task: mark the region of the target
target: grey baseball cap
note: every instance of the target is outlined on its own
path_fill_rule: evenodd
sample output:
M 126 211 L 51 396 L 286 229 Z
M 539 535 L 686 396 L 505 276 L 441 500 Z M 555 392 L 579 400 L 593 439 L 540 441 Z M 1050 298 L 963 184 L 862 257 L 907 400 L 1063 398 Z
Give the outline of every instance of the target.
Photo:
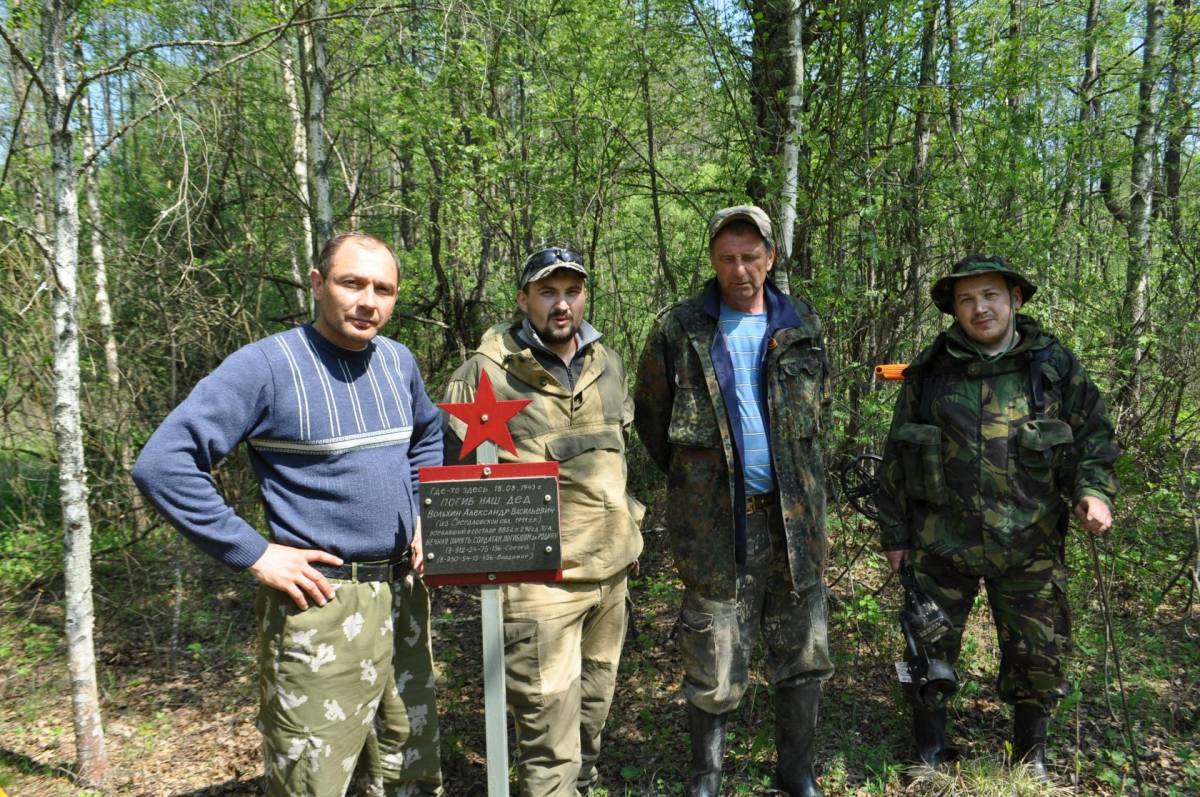
M 566 269 L 579 273 L 586 279 L 588 275 L 582 255 L 570 249 L 555 247 L 550 247 L 532 253 L 526 260 L 522 268 L 522 272 L 518 288 L 523 289 L 528 283 L 538 281 L 547 277 L 559 269 Z
M 735 220 L 744 220 L 749 222 L 757 228 L 770 249 L 774 247 L 772 224 L 765 211 L 754 205 L 738 205 L 717 210 L 710 219 L 708 228 L 709 232 L 708 238 L 710 245 L 724 227 Z

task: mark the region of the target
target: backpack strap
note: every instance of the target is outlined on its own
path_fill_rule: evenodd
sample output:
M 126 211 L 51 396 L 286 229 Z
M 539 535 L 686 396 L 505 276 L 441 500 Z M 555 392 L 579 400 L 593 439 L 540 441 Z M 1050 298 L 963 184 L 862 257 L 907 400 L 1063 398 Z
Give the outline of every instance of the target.
M 1044 376 L 1041 364 L 1048 361 L 1052 353 L 1052 346 L 1048 346 L 1032 354 L 1029 359 L 1031 398 L 1031 407 L 1035 419 L 1043 418 L 1046 405 L 1044 385 Z

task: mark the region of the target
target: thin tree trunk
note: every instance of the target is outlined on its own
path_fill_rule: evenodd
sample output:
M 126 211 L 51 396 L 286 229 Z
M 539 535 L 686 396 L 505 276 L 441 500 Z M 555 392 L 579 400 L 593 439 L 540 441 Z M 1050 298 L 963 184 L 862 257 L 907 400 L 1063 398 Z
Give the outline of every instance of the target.
M 789 88 L 787 98 L 787 124 L 782 156 L 783 180 L 780 205 L 780 230 L 778 234 L 779 257 L 775 270 L 775 284 L 785 293 L 790 293 L 790 273 L 792 266 L 795 242 L 794 237 L 797 215 L 797 203 L 800 162 L 800 144 L 803 133 L 804 73 L 803 14 L 799 0 L 792 0 L 788 25 L 788 40 Z
M 1190 128 L 1192 109 L 1188 101 L 1185 87 L 1194 71 L 1196 44 L 1200 37 L 1188 24 L 1191 0 L 1174 0 L 1170 28 L 1172 32 L 1169 61 L 1167 65 L 1167 86 L 1164 100 L 1165 124 L 1167 129 L 1163 160 L 1163 198 L 1161 209 L 1167 220 L 1173 242 L 1180 242 L 1182 233 L 1179 201 L 1183 175 L 1182 162 L 1183 143 Z
M 1091 124 L 1098 116 L 1098 102 L 1096 90 L 1099 79 L 1099 65 L 1096 31 L 1099 20 L 1100 0 L 1089 0 L 1084 37 L 1084 74 L 1080 86 L 1079 129 L 1077 139 L 1078 151 L 1069 159 L 1067 176 L 1064 182 L 1062 199 L 1059 210 L 1059 222 L 1060 228 L 1068 223 L 1075 210 L 1079 176 L 1084 170 L 1084 157 Z M 1111 180 L 1105 199 L 1111 202 Z
M 15 181 L 19 190 L 30 196 L 34 229 L 39 233 L 49 237 L 49 223 L 47 219 L 45 194 L 39 169 L 34 168 L 26 172 L 18 172 Z M 24 111 L 18 119 L 13 131 L 7 158 L 11 160 L 13 152 L 29 152 L 33 150 L 28 143 L 31 136 L 29 125 L 32 103 L 32 99 L 26 98 Z M 13 98 L 18 101 L 32 90 L 32 78 L 23 71 L 16 57 L 10 57 L 8 61 L 10 69 L 9 74 Z M 19 48 L 23 46 L 21 28 L 15 26 L 9 34 Z
M 102 785 L 108 764 L 99 703 L 93 633 L 94 617 L 91 564 L 91 526 L 80 408 L 80 377 L 77 285 L 79 221 L 76 172 L 73 156 L 64 31 L 69 10 L 63 0 L 45 0 L 42 12 L 44 106 L 51 147 L 51 167 L 54 188 L 53 291 L 55 402 L 54 426 L 59 465 L 60 498 L 64 527 L 65 629 L 68 651 L 78 774 L 87 784 Z
M 650 87 L 650 67 L 646 46 L 646 42 L 650 21 L 650 13 L 649 0 L 643 0 L 642 36 L 639 48 L 641 64 L 640 86 L 643 99 L 647 141 L 647 161 L 650 179 L 652 212 L 654 220 L 659 268 L 671 296 L 675 296 L 677 292 L 677 283 L 670 269 L 663 229 L 656 163 L 656 147 Z
M 94 271 L 95 299 L 98 320 L 105 350 L 105 370 L 107 381 L 115 399 L 119 392 L 121 383 L 118 348 L 115 337 L 112 308 L 108 292 L 107 270 L 103 236 L 103 222 L 99 198 L 99 182 L 98 165 L 94 161 L 86 171 L 85 193 L 90 231 L 91 255 Z M 93 120 L 87 92 L 82 92 L 79 100 L 82 152 L 85 160 L 91 160 L 95 153 Z M 128 471 L 128 448 L 127 444 L 123 448 L 122 466 Z M 77 57 L 82 57 L 82 52 L 77 50 Z
M 1159 77 L 1159 53 L 1163 10 L 1159 0 L 1146 0 L 1146 32 L 1143 45 L 1143 63 L 1139 80 L 1136 128 L 1134 134 L 1131 173 L 1131 194 L 1127 233 L 1130 255 L 1126 274 L 1125 317 L 1129 326 L 1129 339 L 1133 346 L 1133 359 L 1124 390 L 1127 398 L 1136 403 L 1138 398 L 1140 379 L 1139 369 L 1146 352 L 1142 337 L 1148 326 L 1148 297 L 1151 251 L 1151 220 L 1153 205 L 1154 174 L 1153 163 L 1156 121 L 1153 105 L 1154 87 Z
M 301 217 L 304 234 L 300 245 L 304 269 L 298 267 L 296 250 L 293 250 L 292 263 L 293 278 L 297 283 L 296 293 L 297 307 L 301 311 L 307 308 L 310 316 L 313 310 L 307 285 L 306 271 L 315 265 L 313 247 L 314 243 L 310 196 L 308 182 L 306 127 L 303 112 L 300 105 L 295 68 L 291 50 L 292 46 L 303 46 L 303 30 L 294 43 L 286 36 L 280 39 L 281 70 L 285 97 L 292 123 L 293 135 L 293 173 L 304 211 Z
M 325 23 L 324 18 L 328 16 L 328 0 L 312 0 L 309 7 L 309 22 L 306 28 L 307 47 L 301 49 L 302 56 L 306 56 L 304 85 L 307 102 L 306 125 L 309 177 L 310 212 L 312 221 L 313 251 L 318 256 L 325 243 L 334 235 L 334 223 L 328 167 L 329 159 L 325 138 L 325 117 L 328 92 Z
M 931 134 L 930 113 L 931 101 L 930 96 L 936 80 L 936 53 L 939 19 L 939 0 L 923 0 L 923 30 L 921 40 L 920 67 L 914 117 L 913 148 L 913 161 L 908 182 L 907 242 L 910 253 L 910 262 L 908 278 L 914 321 L 920 318 L 924 300 L 922 285 L 928 261 L 924 221 L 925 190 Z
M 751 145 L 751 174 L 745 189 L 755 203 L 765 207 L 777 223 L 776 242 L 780 254 L 773 275 L 776 285 L 786 292 L 790 290 L 789 271 L 798 265 L 804 277 L 809 273 L 809 242 L 807 225 L 800 221 L 796 205 L 804 178 L 800 170 L 806 167 L 801 134 L 804 109 L 803 67 L 804 5 L 800 0 L 752 0 L 749 8 L 754 24 L 751 82 L 751 95 L 757 126 Z
M 947 40 L 948 112 L 950 128 L 955 138 L 956 148 L 962 133 L 961 86 L 961 68 L 958 57 L 959 43 L 957 25 L 955 18 L 954 0 L 944 0 L 944 9 Z

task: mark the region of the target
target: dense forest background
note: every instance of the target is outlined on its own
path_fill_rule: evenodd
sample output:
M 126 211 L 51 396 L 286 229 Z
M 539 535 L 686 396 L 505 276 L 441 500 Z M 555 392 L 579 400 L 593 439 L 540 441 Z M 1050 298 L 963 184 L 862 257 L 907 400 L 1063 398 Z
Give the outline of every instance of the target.
M 697 289 L 709 274 L 703 225 L 714 208 L 752 200 L 768 208 L 781 234 L 777 282 L 810 299 L 823 315 L 837 382 L 830 468 L 881 445 L 896 388 L 873 378 L 874 363 L 906 361 L 946 323 L 929 301 L 927 287 L 959 257 L 977 251 L 1003 255 L 1040 286 L 1028 310 L 1078 353 L 1106 395 L 1124 452 L 1119 467 L 1125 490 L 1111 534 L 1069 540 L 1078 652 L 1052 744 L 1057 779 L 1074 793 L 1200 792 L 1200 650 L 1197 645 L 1200 520 L 1200 179 L 1198 151 L 1200 12 L 1190 0 L 833 0 L 447 0 L 267 2 L 0 0 L 0 784 L 14 794 L 68 794 L 99 783 L 116 794 L 251 792 L 256 768 L 250 583 L 209 563 L 141 505 L 127 475 L 140 444 L 193 384 L 238 346 L 310 318 L 306 273 L 314 250 L 335 231 L 364 229 L 392 243 L 401 261 L 400 303 L 388 332 L 414 349 L 434 396 L 486 326 L 512 313 L 515 279 L 524 254 L 547 243 L 578 248 L 591 266 L 589 319 L 632 361 L 657 310 Z M 963 664 L 969 679 L 954 708 L 974 764 L 944 783 L 905 774 L 905 731 L 887 671 L 899 651 L 894 598 L 867 523 L 840 503 L 831 518 L 838 669 L 827 705 L 821 765 L 829 794 L 888 794 L 949 788 L 966 794 L 1017 788 L 1002 764 L 1007 721 L 991 686 L 997 652 L 982 604 Z M 634 444 L 631 484 L 650 504 L 646 560 L 635 586 L 641 622 L 631 635 L 603 768 L 608 794 L 678 794 L 686 748 L 670 635 L 678 594 L 658 523 L 659 478 Z M 483 751 L 477 680 L 470 591 L 441 590 L 435 600 L 450 794 L 480 793 Z M 769 699 L 746 706 L 732 748 L 730 790 L 761 794 L 771 771 Z M 234 456 L 217 475 L 226 496 L 250 518 L 258 511 L 246 463 Z

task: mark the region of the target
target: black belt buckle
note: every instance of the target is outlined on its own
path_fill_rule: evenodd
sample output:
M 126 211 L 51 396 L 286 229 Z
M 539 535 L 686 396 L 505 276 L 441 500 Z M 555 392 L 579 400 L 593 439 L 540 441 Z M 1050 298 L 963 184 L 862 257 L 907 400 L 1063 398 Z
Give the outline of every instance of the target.
M 384 560 L 368 562 L 350 562 L 337 566 L 318 563 L 313 567 L 328 578 L 364 583 L 373 582 L 392 582 L 404 579 L 411 568 L 408 549 L 396 560 Z

